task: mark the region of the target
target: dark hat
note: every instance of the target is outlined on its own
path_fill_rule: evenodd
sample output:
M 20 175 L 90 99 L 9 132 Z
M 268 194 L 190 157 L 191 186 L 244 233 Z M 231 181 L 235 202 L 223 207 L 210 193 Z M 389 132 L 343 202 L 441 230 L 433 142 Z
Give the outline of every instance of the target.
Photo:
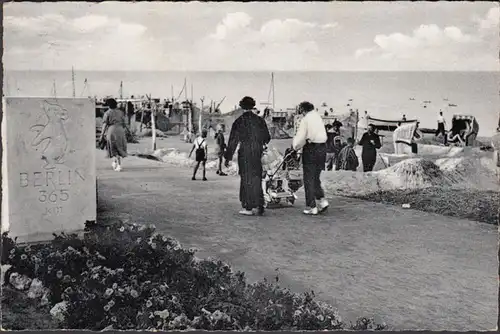
M 255 107 L 256 103 L 254 99 L 252 97 L 246 96 L 239 102 L 239 105 L 242 109 L 247 110 L 251 110 Z
M 311 111 L 315 109 L 313 104 L 307 101 L 304 101 L 299 104 L 299 109 L 303 110 L 303 111 L 307 112 Z
M 105 106 L 107 106 L 112 109 L 118 108 L 117 107 L 118 103 L 117 102 L 114 98 L 108 98 L 105 103 Z

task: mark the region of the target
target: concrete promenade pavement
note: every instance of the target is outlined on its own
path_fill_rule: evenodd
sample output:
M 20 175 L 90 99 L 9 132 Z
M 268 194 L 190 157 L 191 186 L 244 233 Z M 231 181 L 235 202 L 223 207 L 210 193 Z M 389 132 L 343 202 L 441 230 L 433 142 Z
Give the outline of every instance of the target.
M 156 224 L 158 231 L 178 239 L 185 247 L 195 247 L 199 249 L 198 257 L 215 256 L 230 264 L 234 269 L 244 271 L 250 281 L 274 277 L 279 271 L 280 283 L 298 292 L 313 289 L 318 298 L 336 306 L 343 317 L 352 320 L 361 316 L 375 316 L 389 325 L 389 329 L 466 330 L 490 330 L 496 328 L 498 292 L 497 228 L 493 226 L 380 204 L 339 197 L 330 197 L 330 209 L 324 216 L 306 217 L 301 214 L 304 204 L 302 190 L 295 207 L 267 210 L 265 217 L 241 217 L 237 213 L 240 208 L 238 200 L 239 182 L 237 177 L 220 177 L 209 171 L 207 182 L 190 180 L 193 171 L 134 157 L 125 158 L 122 172 L 114 172 L 102 151 L 97 151 L 100 217 L 118 214 L 128 217 L 131 222 Z

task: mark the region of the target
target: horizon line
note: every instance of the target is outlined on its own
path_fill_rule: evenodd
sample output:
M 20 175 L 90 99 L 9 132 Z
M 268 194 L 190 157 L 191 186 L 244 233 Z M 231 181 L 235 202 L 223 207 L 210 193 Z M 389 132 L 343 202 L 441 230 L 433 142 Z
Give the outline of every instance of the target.
M 218 72 L 223 73 L 236 73 L 240 72 L 247 73 L 254 72 L 265 73 L 295 72 L 312 73 L 330 72 L 345 73 L 362 72 L 389 73 L 399 73 L 397 72 L 405 73 L 412 72 L 410 73 L 427 72 L 425 73 L 433 72 L 440 73 L 444 72 L 449 73 L 493 73 L 500 72 L 500 69 L 482 70 L 404 70 L 201 70 L 197 69 L 187 70 L 150 70 L 146 69 L 142 70 L 124 70 L 114 69 L 110 70 L 90 69 L 80 69 L 74 68 L 73 71 L 88 72 L 166 72 L 175 73 L 198 72 L 214 73 Z M 61 72 L 72 71 L 72 68 L 66 69 L 8 69 L 4 67 L 4 72 L 49 72 L 47 71 L 56 72 Z

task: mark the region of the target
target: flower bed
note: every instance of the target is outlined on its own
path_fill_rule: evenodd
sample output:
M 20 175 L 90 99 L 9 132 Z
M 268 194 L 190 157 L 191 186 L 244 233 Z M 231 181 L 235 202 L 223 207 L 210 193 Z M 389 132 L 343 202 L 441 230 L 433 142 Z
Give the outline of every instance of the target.
M 81 240 L 73 235 L 58 235 L 50 244 L 25 246 L 16 245 L 6 234 L 2 238 L 2 263 L 12 266 L 6 273 L 5 279 L 11 290 L 24 290 L 29 297 L 49 306 L 52 317 L 57 323 L 57 328 L 100 330 L 104 329 L 167 330 L 201 329 L 210 330 L 297 330 L 383 329 L 384 325 L 375 324 L 372 319 L 362 318 L 354 324 L 345 324 L 332 306 L 314 300 L 314 293 L 297 294 L 280 287 L 278 283 L 262 282 L 247 284 L 244 273 L 233 272 L 229 266 L 219 261 L 197 259 L 193 249 L 184 250 L 176 240 L 155 233 L 154 227 L 121 224 L 107 227 L 93 227 Z M 2 306 L 14 319 L 17 298 L 2 299 Z M 29 323 L 13 324 L 11 320 L 10 327 L 18 329 L 33 329 Z M 45 307 L 35 309 L 50 318 Z

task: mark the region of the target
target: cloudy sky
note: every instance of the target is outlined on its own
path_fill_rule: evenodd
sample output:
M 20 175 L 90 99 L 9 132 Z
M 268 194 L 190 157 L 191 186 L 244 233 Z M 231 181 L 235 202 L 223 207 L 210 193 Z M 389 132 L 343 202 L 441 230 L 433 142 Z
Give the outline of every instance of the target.
M 74 66 L 80 70 L 213 70 L 239 71 L 254 70 L 350 70 L 408 70 L 499 71 L 499 27 L 500 13 L 498 5 L 492 2 L 408 2 L 263 3 L 137 3 L 115 2 L 93 3 L 80 2 L 66 3 L 4 3 L 4 47 L 3 62 L 6 69 L 67 69 Z

